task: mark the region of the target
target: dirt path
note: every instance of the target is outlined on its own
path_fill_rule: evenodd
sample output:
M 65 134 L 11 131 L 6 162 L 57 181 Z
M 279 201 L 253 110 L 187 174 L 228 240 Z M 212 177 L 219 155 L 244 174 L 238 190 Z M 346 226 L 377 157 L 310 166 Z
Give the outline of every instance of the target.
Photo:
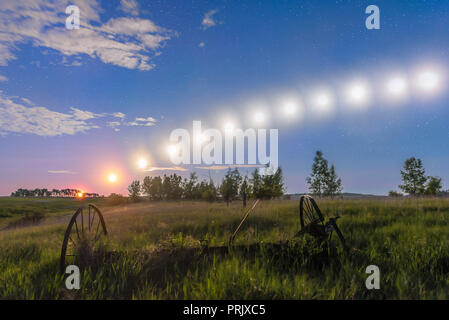
M 103 208 L 99 207 L 106 221 L 108 216 L 114 216 L 124 214 L 135 214 L 141 211 L 146 211 L 152 208 L 154 204 L 147 203 L 141 204 L 131 204 L 122 206 L 108 207 Z M 46 227 L 51 226 L 64 225 L 68 225 L 68 224 L 74 213 L 48 217 L 41 223 L 37 225 L 33 225 L 19 226 L 12 228 L 5 227 L 0 229 L 0 233 L 4 233 L 10 231 L 19 230 L 17 229 L 23 230 L 29 228 L 33 228 L 37 226 Z

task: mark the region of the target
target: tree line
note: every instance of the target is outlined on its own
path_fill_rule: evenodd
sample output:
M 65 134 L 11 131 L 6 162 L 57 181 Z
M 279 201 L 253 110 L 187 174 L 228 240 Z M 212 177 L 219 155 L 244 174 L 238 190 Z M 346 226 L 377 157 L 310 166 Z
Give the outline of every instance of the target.
M 147 176 L 141 181 L 137 180 L 132 182 L 128 187 L 129 197 L 132 201 L 137 201 L 143 197 L 153 201 L 166 200 L 199 200 L 214 201 L 221 199 L 229 203 L 238 198 L 245 200 L 249 198 L 270 199 L 280 197 L 284 194 L 284 184 L 282 170 L 281 168 L 263 175 L 256 169 L 252 172 L 251 177 L 246 176 L 242 176 L 237 168 L 233 169 L 229 168 L 220 184 L 216 184 L 212 179 L 199 181 L 197 174 L 195 172 L 191 173 L 189 178 L 183 178 L 176 174 L 151 177 Z
M 401 174 L 403 183 L 397 187 L 409 196 L 436 196 L 446 194 L 449 192 L 443 190 L 442 178 L 434 176 L 427 176 L 422 160 L 412 157 L 405 160 Z M 401 193 L 393 190 L 389 192 L 390 196 L 398 197 L 404 195 Z
M 78 193 L 81 193 L 82 191 L 75 189 L 61 189 L 63 190 L 54 189 L 50 190 L 45 188 L 40 189 L 38 188 L 30 190 L 28 189 L 20 188 L 16 191 L 11 193 L 11 197 L 76 197 Z M 99 197 L 99 194 L 95 193 L 83 193 L 83 197 Z
M 238 170 L 229 168 L 220 184 L 215 184 L 212 179 L 199 181 L 196 172 L 191 173 L 189 178 L 183 178 L 175 173 L 170 175 L 151 177 L 147 176 L 142 181 L 134 180 L 128 188 L 130 200 L 137 201 L 143 197 L 153 201 L 166 200 L 199 200 L 214 201 L 221 199 L 228 203 L 237 198 L 244 200 L 251 198 L 264 199 L 278 198 L 284 195 L 285 190 L 282 169 L 278 169 L 263 175 L 256 168 L 250 176 L 243 177 Z M 411 157 L 405 161 L 401 171 L 402 183 L 398 188 L 403 192 L 411 196 L 426 196 L 448 195 L 449 191 L 443 191 L 442 178 L 434 176 L 427 176 L 421 159 Z M 315 196 L 322 197 L 334 197 L 339 195 L 343 192 L 342 180 L 338 177 L 334 164 L 330 165 L 321 151 L 317 151 L 313 161 L 312 172 L 306 179 L 310 193 Z M 21 188 L 11 193 L 11 197 L 75 197 L 82 191 L 75 189 L 52 189 L 38 188 L 31 190 Z M 393 190 L 389 192 L 389 196 L 399 197 L 405 194 Z M 83 193 L 84 197 L 99 197 L 98 193 Z

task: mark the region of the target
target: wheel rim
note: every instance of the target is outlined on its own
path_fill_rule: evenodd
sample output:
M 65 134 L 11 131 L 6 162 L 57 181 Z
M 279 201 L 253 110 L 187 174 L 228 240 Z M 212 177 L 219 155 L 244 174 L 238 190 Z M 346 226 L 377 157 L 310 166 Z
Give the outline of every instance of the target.
M 75 264 L 83 254 L 85 254 L 87 250 L 91 251 L 95 249 L 102 240 L 102 237 L 107 236 L 107 231 L 103 216 L 99 209 L 90 203 L 87 208 L 79 208 L 72 217 L 69 223 L 65 233 L 61 251 L 60 264 L 61 273 L 64 273 L 67 265 Z
M 301 197 L 300 202 L 300 218 L 301 228 L 304 228 L 309 225 L 315 223 L 319 223 L 323 224 L 324 218 L 314 199 L 311 197 L 306 195 Z

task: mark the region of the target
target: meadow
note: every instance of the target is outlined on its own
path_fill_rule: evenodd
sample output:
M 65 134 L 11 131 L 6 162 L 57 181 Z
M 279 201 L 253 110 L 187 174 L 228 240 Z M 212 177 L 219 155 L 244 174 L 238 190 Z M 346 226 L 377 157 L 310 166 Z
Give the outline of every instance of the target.
M 392 199 L 316 199 L 326 217 L 340 215 L 339 225 L 351 250 L 346 254 L 335 235 L 329 248 L 324 250 L 309 236 L 293 238 L 299 228 L 299 200 L 282 200 L 262 201 L 251 214 L 242 227 L 234 242 L 240 249 L 248 244 L 248 250 L 227 250 L 228 239 L 244 214 L 241 202 L 233 202 L 229 207 L 224 203 L 190 202 L 150 202 L 113 206 L 100 198 L 94 201 L 104 214 L 109 234 L 104 247 L 107 253 L 101 261 L 82 268 L 81 290 L 65 290 L 64 277 L 59 271 L 59 258 L 63 236 L 68 221 L 76 208 L 87 203 L 68 199 L 22 199 L 0 198 L 0 299 L 449 299 L 449 198 Z M 381 271 L 380 290 L 366 290 L 365 283 L 367 276 L 365 270 L 368 265 L 377 265 Z M 10 224 L 29 211 L 45 213 L 46 218 L 37 225 Z M 272 245 L 292 240 L 281 246 Z M 250 244 L 261 244 L 256 249 Z

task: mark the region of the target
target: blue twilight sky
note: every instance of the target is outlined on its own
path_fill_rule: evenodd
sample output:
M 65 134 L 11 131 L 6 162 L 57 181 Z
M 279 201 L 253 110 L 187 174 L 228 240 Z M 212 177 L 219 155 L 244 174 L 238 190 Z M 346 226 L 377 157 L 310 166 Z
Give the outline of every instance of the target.
M 250 128 L 255 106 L 262 108 L 268 120 L 263 127 L 279 129 L 279 162 L 284 171 L 288 192 L 306 192 L 305 178 L 310 171 L 315 150 L 322 150 L 329 161 L 335 164 L 346 192 L 385 194 L 400 183 L 400 171 L 403 161 L 410 156 L 422 158 L 428 174 L 449 180 L 449 122 L 448 94 L 449 2 L 436 0 L 382 1 L 221 1 L 47 0 L 1 0 L 0 5 L 0 195 L 7 195 L 18 187 L 76 188 L 107 194 L 111 192 L 125 193 L 126 187 L 132 179 L 172 172 L 188 175 L 190 171 L 154 170 L 175 167 L 168 160 L 166 149 L 170 132 L 177 128 L 191 129 L 193 120 L 201 120 L 204 126 L 221 128 L 225 119 L 231 119 L 241 128 Z M 346 86 L 355 80 L 371 93 L 362 107 L 355 108 L 345 99 Z M 401 100 L 393 101 L 385 89 L 391 76 L 405 80 L 406 89 Z M 365 8 L 372 3 L 380 8 L 380 30 L 367 30 Z M 81 29 L 66 30 L 66 7 L 73 4 L 80 8 Z M 315 92 L 325 92 L 333 101 L 331 113 L 313 106 Z M 298 103 L 297 117 L 282 118 L 282 103 L 294 96 Z M 427 92 L 423 91 L 422 76 L 426 71 L 437 78 L 437 84 Z M 140 157 L 146 157 L 154 171 L 143 172 L 134 165 Z M 208 170 L 183 166 L 183 170 L 196 170 L 202 179 L 210 175 Z M 221 179 L 224 170 L 210 170 L 213 179 Z M 108 183 L 107 176 L 112 172 L 118 176 L 117 183 Z M 243 174 L 253 169 L 245 168 Z

